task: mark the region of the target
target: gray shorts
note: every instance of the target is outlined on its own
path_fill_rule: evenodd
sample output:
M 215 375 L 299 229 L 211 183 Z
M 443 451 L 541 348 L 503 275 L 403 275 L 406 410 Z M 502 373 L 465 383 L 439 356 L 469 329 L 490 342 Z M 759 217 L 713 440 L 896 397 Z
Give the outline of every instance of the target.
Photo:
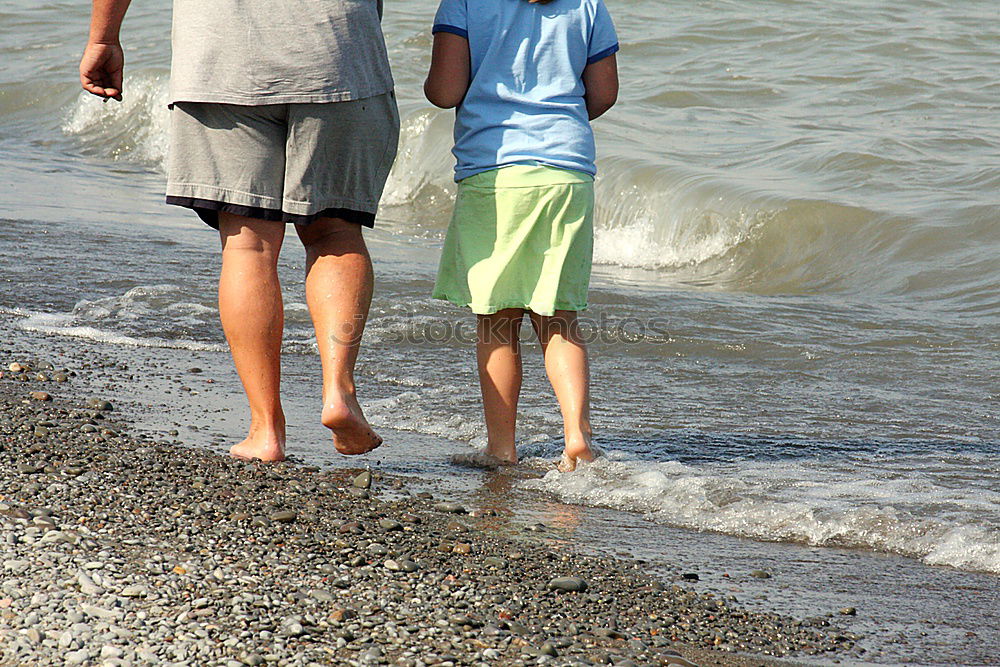
M 395 158 L 399 135 L 399 117 L 393 92 L 378 96 L 345 102 L 247 106 L 230 104 L 177 102 L 170 111 L 170 148 L 168 160 L 167 203 L 193 208 L 206 223 L 218 229 L 218 212 L 222 211 L 259 219 L 305 224 L 322 217 L 335 217 L 373 227 L 378 204 L 390 169 Z

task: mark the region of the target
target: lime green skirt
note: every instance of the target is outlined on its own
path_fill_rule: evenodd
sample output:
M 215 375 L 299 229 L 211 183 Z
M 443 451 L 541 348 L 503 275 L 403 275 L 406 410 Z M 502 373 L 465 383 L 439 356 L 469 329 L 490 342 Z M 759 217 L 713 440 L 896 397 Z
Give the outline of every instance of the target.
M 593 220 L 594 200 L 593 177 L 585 173 L 545 166 L 513 165 L 474 175 L 460 182 L 454 211 L 443 249 L 433 297 L 471 308 L 476 314 L 491 314 L 503 309 L 518 308 L 549 317 L 557 310 L 579 311 L 586 308 L 593 253 Z

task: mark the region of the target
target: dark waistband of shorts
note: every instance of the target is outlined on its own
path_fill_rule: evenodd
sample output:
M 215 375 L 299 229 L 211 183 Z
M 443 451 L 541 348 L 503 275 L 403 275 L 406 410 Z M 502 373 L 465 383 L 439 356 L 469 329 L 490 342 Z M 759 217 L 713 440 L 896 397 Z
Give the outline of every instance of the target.
M 307 225 L 321 218 L 336 218 L 367 227 L 374 228 L 375 213 L 343 208 L 328 208 L 313 214 L 305 215 L 291 214 L 280 210 L 234 204 L 226 202 L 187 197 L 167 196 L 165 203 L 193 209 L 204 222 L 215 229 L 219 229 L 219 213 L 224 212 L 255 219 L 302 225 Z

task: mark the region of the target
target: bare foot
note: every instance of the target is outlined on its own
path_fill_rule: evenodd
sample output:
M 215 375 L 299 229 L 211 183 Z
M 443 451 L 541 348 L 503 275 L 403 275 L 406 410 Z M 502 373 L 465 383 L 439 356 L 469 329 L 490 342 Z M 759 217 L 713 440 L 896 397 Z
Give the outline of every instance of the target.
M 375 433 L 365 418 L 356 398 L 353 394 L 338 397 L 339 400 L 326 402 L 322 413 L 321 422 L 332 431 L 334 445 L 338 452 L 345 455 L 359 455 L 367 453 L 382 445 L 383 439 Z
M 250 435 L 243 441 L 231 447 L 230 454 L 233 458 L 248 462 L 258 460 L 265 462 L 279 462 L 285 460 L 284 446 L 285 442 L 283 434 L 275 433 L 261 434 L 252 429 Z
M 517 465 L 516 455 L 514 460 L 504 458 L 491 454 L 485 450 L 475 452 L 469 453 L 456 454 L 451 457 L 451 462 L 456 465 L 481 469 L 491 470 L 495 470 L 501 467 Z
M 592 445 L 589 434 L 587 435 L 581 435 L 576 438 L 567 438 L 566 444 L 561 458 L 557 465 L 557 469 L 561 472 L 570 472 L 575 470 L 580 462 L 592 462 L 601 456 L 600 451 Z

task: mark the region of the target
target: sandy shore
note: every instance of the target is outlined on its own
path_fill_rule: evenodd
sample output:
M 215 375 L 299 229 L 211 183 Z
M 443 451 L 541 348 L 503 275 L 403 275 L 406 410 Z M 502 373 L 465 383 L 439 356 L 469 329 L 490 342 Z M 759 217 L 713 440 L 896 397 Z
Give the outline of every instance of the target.
M 572 544 L 546 539 L 544 531 L 526 531 L 495 511 L 464 508 L 458 500 L 411 493 L 405 479 L 287 464 L 268 466 L 244 464 L 204 451 L 133 439 L 108 402 L 71 394 L 71 373 L 25 360 L 3 360 L 0 389 L 0 664 L 310 665 L 315 664 L 470 665 L 478 664 L 767 665 L 771 656 L 831 663 L 849 652 L 856 638 L 819 618 L 804 622 L 778 615 L 745 611 L 732 602 L 689 587 L 656 581 L 627 559 L 583 555 Z

